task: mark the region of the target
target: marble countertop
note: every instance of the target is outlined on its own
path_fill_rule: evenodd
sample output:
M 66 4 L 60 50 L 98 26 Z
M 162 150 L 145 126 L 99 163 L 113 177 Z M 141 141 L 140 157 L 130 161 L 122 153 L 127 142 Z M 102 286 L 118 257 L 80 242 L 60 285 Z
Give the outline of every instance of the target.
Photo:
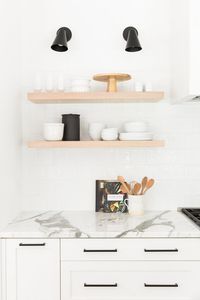
M 155 238 L 170 238 L 174 237 L 183 238 L 193 238 L 200 237 L 200 228 L 196 226 L 193 222 L 180 212 L 174 211 L 151 211 L 147 212 L 142 216 L 130 216 L 127 214 L 120 213 L 115 214 L 99 213 L 83 211 L 72 212 L 64 211 L 48 211 L 46 212 L 23 212 L 2 231 L 0 233 L 0 238 Z

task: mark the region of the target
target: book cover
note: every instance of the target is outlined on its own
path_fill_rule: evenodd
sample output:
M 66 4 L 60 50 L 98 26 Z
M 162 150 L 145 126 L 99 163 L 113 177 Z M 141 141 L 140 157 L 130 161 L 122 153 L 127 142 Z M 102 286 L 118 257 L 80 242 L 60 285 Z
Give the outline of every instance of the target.
M 126 213 L 127 211 L 127 207 L 124 202 L 127 198 L 127 194 L 122 192 L 120 188 L 121 188 L 121 183 L 117 181 L 113 180 L 114 181 L 106 180 L 96 180 L 96 207 L 95 211 L 97 212 L 114 213 L 119 212 Z

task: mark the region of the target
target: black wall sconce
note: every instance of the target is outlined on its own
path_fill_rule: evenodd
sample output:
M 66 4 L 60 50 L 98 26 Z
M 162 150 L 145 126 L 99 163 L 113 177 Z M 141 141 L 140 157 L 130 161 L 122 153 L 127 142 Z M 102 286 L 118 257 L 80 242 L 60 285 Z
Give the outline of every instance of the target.
M 67 42 L 71 39 L 72 35 L 72 33 L 70 29 L 66 27 L 62 27 L 57 31 L 57 35 L 51 47 L 52 50 L 60 52 L 64 52 L 68 50 Z
M 136 52 L 142 50 L 142 48 L 139 41 L 138 36 L 138 32 L 136 28 L 132 27 L 127 27 L 123 32 L 123 36 L 124 38 L 127 42 L 125 50 L 128 52 Z

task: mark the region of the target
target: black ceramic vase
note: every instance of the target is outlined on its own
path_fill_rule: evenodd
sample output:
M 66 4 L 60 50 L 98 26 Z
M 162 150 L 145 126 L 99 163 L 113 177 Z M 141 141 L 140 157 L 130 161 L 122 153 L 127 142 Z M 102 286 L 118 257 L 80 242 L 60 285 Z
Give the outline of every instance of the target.
M 63 114 L 62 117 L 62 123 L 64 123 L 64 130 L 63 141 L 76 141 L 80 140 L 80 115 L 76 114 Z

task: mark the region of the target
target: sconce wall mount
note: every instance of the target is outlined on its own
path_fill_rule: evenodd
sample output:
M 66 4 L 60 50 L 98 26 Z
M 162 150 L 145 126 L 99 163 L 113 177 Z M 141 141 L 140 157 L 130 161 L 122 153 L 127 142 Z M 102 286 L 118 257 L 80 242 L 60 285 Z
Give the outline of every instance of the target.
M 67 42 L 72 38 L 72 33 L 70 29 L 66 27 L 62 27 L 57 31 L 57 35 L 51 47 L 52 50 L 60 52 L 64 52 L 68 50 Z
M 139 41 L 138 36 L 138 32 L 136 28 L 130 26 L 126 28 L 125 29 L 123 32 L 123 36 L 124 38 L 127 42 L 125 50 L 128 52 L 136 52 L 142 50 L 142 48 Z

